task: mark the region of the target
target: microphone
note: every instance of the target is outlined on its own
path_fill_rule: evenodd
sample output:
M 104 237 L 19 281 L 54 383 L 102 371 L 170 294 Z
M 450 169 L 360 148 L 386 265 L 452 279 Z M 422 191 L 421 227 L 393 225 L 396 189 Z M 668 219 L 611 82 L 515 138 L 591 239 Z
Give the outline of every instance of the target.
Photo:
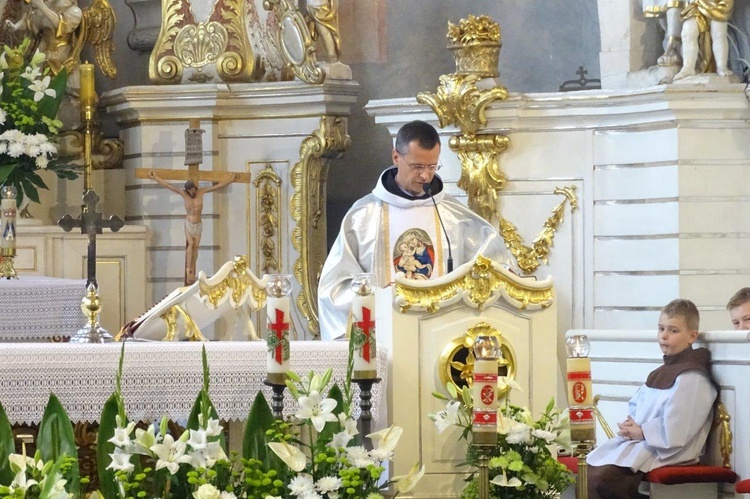
M 429 196 L 433 203 L 440 223 L 447 242 L 448 251 L 447 268 L 447 272 L 449 273 L 453 271 L 453 261 L 450 241 L 442 219 L 441 217 L 429 183 L 421 184 L 425 193 Z

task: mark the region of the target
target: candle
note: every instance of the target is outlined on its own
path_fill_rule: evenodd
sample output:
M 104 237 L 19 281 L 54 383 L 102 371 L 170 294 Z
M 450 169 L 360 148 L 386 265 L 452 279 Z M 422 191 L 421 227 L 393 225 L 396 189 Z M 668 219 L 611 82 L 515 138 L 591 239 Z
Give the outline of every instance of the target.
M 369 371 L 376 372 L 376 334 L 375 311 L 375 299 L 374 295 L 355 295 L 352 304 L 352 313 L 353 327 L 356 331 L 356 335 L 361 343 L 355 350 L 353 358 L 353 370 L 362 372 Z M 351 335 L 353 340 L 355 335 Z
M 571 406 L 569 410 L 569 414 L 571 437 L 571 441 L 576 442 L 595 441 L 595 431 L 594 412 L 592 407 L 577 406 Z
M 498 405 L 497 397 L 499 342 L 496 336 L 488 335 L 480 335 L 475 338 L 474 349 L 475 357 L 472 390 L 473 409 L 472 428 L 473 442 L 477 444 L 493 444 L 497 443 Z
M 96 104 L 96 98 L 94 72 L 94 65 L 89 63 L 82 63 L 79 65 L 80 85 L 80 91 L 79 93 L 82 113 L 86 108 L 93 108 Z
M 591 406 L 593 402 L 591 374 L 591 360 L 587 357 L 573 357 L 567 359 L 567 374 L 568 396 L 569 405 L 574 406 Z
M 268 380 L 275 384 L 283 384 L 286 378 L 286 374 L 290 368 L 290 351 L 289 334 L 291 323 L 289 294 L 292 288 L 290 275 L 274 275 L 269 278 L 266 288 L 268 294 L 266 307 L 267 315 L 267 333 L 266 337 L 267 347 L 266 363 Z
M 0 192 L 0 246 L 3 250 L 3 256 L 8 256 L 16 247 L 16 218 L 17 214 L 16 189 L 12 186 L 3 186 Z
M 352 324 L 352 329 L 349 340 L 352 345 L 354 379 L 368 379 L 376 377 L 376 333 L 375 310 L 375 299 L 373 286 L 374 275 L 370 273 L 357 274 L 353 279 L 351 286 L 354 293 L 351 310 Z

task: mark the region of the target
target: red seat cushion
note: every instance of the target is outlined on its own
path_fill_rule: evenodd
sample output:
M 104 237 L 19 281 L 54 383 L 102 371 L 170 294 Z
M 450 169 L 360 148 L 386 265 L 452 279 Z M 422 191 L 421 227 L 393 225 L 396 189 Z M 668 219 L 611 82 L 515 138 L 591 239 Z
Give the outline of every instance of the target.
M 655 469 L 645 475 L 644 479 L 649 482 L 669 485 L 689 483 L 734 483 L 738 477 L 732 470 L 725 468 L 716 466 L 696 465 L 689 465 L 687 466 L 667 466 Z
M 565 465 L 572 473 L 577 474 L 578 472 L 578 458 L 573 456 L 558 456 L 557 458 L 559 462 Z
M 750 493 L 750 479 L 744 479 L 746 480 L 739 481 L 736 485 L 736 492 L 739 493 Z

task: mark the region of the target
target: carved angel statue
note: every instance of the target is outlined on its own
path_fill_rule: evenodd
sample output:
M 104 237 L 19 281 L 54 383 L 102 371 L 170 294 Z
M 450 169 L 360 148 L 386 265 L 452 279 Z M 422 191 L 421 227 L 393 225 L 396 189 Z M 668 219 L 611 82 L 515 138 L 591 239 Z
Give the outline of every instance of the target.
M 313 39 L 317 40 L 319 37 L 322 42 L 327 54 L 328 62 L 336 63 L 341 55 L 341 40 L 339 32 L 338 7 L 338 0 L 307 0 L 307 8 L 310 18 L 309 28 Z
M 720 76 L 727 77 L 734 75 L 728 67 L 728 22 L 733 12 L 734 6 L 734 0 L 690 0 L 682 13 L 683 24 L 682 31 L 684 64 L 681 70 L 673 79 L 677 80 L 700 73 L 714 72 Z
M 46 54 L 46 59 L 53 73 L 57 75 L 64 67 L 68 73 L 68 93 L 61 106 L 59 117 L 68 129 L 76 128 L 80 118 L 78 110 L 78 94 L 80 83 L 78 68 L 83 47 L 87 42 L 93 46 L 97 64 L 105 75 L 114 80 L 117 73 L 116 67 L 112 59 L 113 45 L 112 37 L 115 24 L 115 14 L 107 0 L 94 0 L 91 6 L 82 10 L 78 5 L 76 0 L 26 0 L 27 5 L 23 10 L 20 18 L 16 23 L 6 19 L 6 27 L 12 31 L 21 31 L 33 41 L 30 48 L 32 53 L 37 49 Z

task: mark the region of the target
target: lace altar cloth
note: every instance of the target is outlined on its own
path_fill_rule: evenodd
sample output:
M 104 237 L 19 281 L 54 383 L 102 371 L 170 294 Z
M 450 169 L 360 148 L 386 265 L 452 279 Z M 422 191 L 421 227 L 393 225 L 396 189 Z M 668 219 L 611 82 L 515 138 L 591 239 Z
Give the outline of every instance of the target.
M 81 311 L 81 301 L 85 293 L 85 280 L 78 280 L 39 276 L 23 276 L 18 279 L 0 280 L 0 301 L 3 307 L 3 312 L 0 316 L 0 341 L 39 341 L 62 336 L 71 336 L 84 325 L 85 319 Z
M 166 415 L 176 421 L 186 421 L 202 384 L 201 347 L 206 347 L 210 376 L 209 395 L 220 417 L 225 420 L 244 420 L 259 389 L 263 390 L 270 405 L 272 391 L 263 384 L 266 374 L 266 342 L 129 342 L 125 344 L 122 387 L 128 417 L 132 421 L 155 421 Z M 114 390 L 121 343 L 96 344 L 42 343 L 0 343 L 0 400 L 6 411 L 11 424 L 40 423 L 50 392 L 57 396 L 73 422 L 98 422 L 103 405 Z M 291 369 L 302 376 L 311 371 L 321 374 L 329 367 L 333 367 L 333 380 L 343 387 L 345 379 L 348 350 L 347 342 L 291 341 Z M 372 401 L 373 421 L 378 428 L 378 413 L 386 414 L 381 400 L 386 381 L 387 349 L 378 348 L 378 376 L 383 380 L 373 386 Z M 286 389 L 284 415 L 292 414 L 297 408 L 295 402 Z M 354 382 L 355 400 L 358 394 Z

